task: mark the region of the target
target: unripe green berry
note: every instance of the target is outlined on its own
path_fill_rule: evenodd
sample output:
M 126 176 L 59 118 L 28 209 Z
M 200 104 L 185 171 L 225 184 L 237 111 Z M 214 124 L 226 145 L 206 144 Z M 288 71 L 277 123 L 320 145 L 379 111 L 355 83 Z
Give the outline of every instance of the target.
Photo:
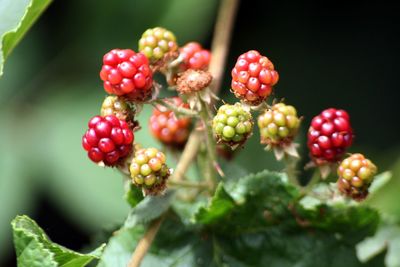
M 272 147 L 277 146 L 284 146 L 290 144 L 293 140 L 297 133 L 300 125 L 300 120 L 297 116 L 296 110 L 293 106 L 287 105 L 283 103 L 277 103 L 270 109 L 265 110 L 258 118 L 258 125 L 260 129 L 261 143 L 266 144 Z
M 246 111 L 240 103 L 237 103 L 233 105 L 226 104 L 221 106 L 213 120 L 213 130 L 218 142 L 223 142 L 232 147 L 235 147 L 245 142 L 252 133 L 253 125 L 252 117 L 250 112 Z
M 173 33 L 165 29 L 160 27 L 155 28 L 146 30 L 139 41 L 139 51 L 143 53 L 151 62 L 155 62 L 163 58 L 166 53 L 173 52 L 177 50 L 178 46 L 176 42 L 176 39 Z

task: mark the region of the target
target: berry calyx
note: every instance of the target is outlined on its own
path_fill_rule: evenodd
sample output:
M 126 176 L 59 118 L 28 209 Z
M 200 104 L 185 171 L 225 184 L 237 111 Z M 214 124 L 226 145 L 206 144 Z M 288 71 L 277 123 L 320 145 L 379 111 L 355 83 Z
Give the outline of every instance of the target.
M 166 182 L 170 174 L 170 170 L 168 168 L 166 164 L 166 156 L 155 148 L 149 148 L 145 149 L 140 149 L 135 152 L 135 155 L 129 167 L 130 174 L 132 178 L 132 182 L 139 187 L 141 187 L 146 195 L 157 195 L 161 193 L 165 190 L 166 186 Z
M 177 80 L 177 91 L 181 94 L 189 94 L 197 92 L 202 90 L 210 85 L 212 81 L 212 76 L 208 71 L 196 70 L 189 69 L 187 70 L 181 74 Z
M 338 187 L 339 191 L 348 196 L 354 199 L 359 201 L 365 199 L 368 194 L 368 189 L 377 171 L 377 167 L 368 159 L 365 158 L 364 155 L 357 153 L 350 156 L 342 161 L 338 168 L 337 172 L 339 177 L 338 182 Z
M 342 158 L 348 147 L 352 144 L 353 138 L 353 134 L 348 113 L 343 110 L 331 108 L 325 110 L 319 115 L 313 118 L 308 133 L 308 140 L 307 144 L 310 151 L 310 155 L 315 164 L 320 165 L 337 162 Z
M 173 111 L 161 105 L 157 105 L 153 110 L 152 116 L 150 118 L 149 123 L 150 131 L 154 137 L 163 143 L 167 145 L 178 147 L 182 146 L 187 141 L 190 131 L 191 119 L 186 117 L 184 118 L 177 118 Z M 189 105 L 183 102 L 181 98 L 177 97 L 174 97 L 166 100 L 171 104 L 177 107 L 189 108 Z
M 265 110 L 258 118 L 258 125 L 260 129 L 260 136 L 262 144 L 266 144 L 272 147 L 276 146 L 281 147 L 291 143 L 296 135 L 298 131 L 300 124 L 300 119 L 298 118 L 296 109 L 290 105 L 286 105 L 283 103 L 277 103 L 270 109 Z
M 155 62 L 163 58 L 165 54 L 176 51 L 178 48 L 175 35 L 172 32 L 160 27 L 155 28 L 146 30 L 142 35 L 141 39 L 139 41 L 139 51 L 143 53 L 151 62 Z
M 132 144 L 134 140 L 134 134 L 125 121 L 119 119 L 113 115 L 109 115 L 104 117 L 96 116 L 91 119 L 88 124 L 89 128 L 84 135 L 82 139 L 82 146 L 88 153 L 89 158 L 96 163 L 104 162 L 103 163 L 108 166 L 112 166 L 116 165 L 132 151 Z
M 251 105 L 258 105 L 268 97 L 272 92 L 273 86 L 278 82 L 279 78 L 278 72 L 274 70 L 274 64 L 266 57 L 261 55 L 258 51 L 252 50 L 240 55 L 234 67 L 231 72 L 232 78 L 231 88 L 236 97 L 242 100 L 242 101 Z
M 211 59 L 211 55 L 210 51 L 207 50 L 202 48 L 202 47 L 199 43 L 195 42 L 192 42 L 188 43 L 179 49 L 180 55 L 183 61 L 182 65 L 182 69 L 185 70 L 189 69 L 198 70 L 207 70 Z
M 130 114 L 129 109 L 129 107 L 125 100 L 117 96 L 107 96 L 104 100 L 101 107 L 101 116 L 105 117 L 106 116 L 111 115 L 115 115 L 118 119 L 126 121 Z
M 152 72 L 149 65 L 148 59 L 141 53 L 136 53 L 132 50 L 128 49 L 114 49 L 104 55 L 102 68 L 100 72 L 100 78 L 104 81 L 103 85 L 106 92 L 110 94 L 114 94 L 118 96 L 123 96 L 132 101 L 143 101 L 150 97 L 152 90 L 153 81 L 152 76 Z
M 236 103 L 232 105 L 227 104 L 223 105 L 219 108 L 217 113 L 213 120 L 213 130 L 218 142 L 222 142 L 228 145 L 233 149 L 242 144 L 251 136 L 253 127 L 253 122 L 252 117 L 250 112 L 246 111 L 240 103 Z

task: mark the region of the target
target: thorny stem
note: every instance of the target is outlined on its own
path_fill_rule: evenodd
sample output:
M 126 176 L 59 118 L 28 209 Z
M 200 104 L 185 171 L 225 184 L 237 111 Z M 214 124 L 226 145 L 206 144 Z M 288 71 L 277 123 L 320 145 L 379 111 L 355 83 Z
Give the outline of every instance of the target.
M 218 94 L 221 85 L 222 77 L 228 50 L 234 21 L 239 0 L 223 0 L 220 5 L 216 25 L 214 31 L 213 41 L 211 50 L 212 54 L 212 57 L 209 69 L 213 77 L 212 91 L 216 94 Z M 201 140 L 201 136 L 198 131 L 193 131 L 190 136 L 182 154 L 181 158 L 177 166 L 173 175 L 173 180 L 181 180 L 187 169 L 197 153 Z M 141 262 L 150 246 L 158 230 L 163 219 L 159 218 L 159 222 L 155 224 L 155 226 L 149 228 L 145 235 L 140 241 L 133 254 L 130 262 L 129 267 L 139 267 Z
M 156 99 L 152 102 L 166 107 L 167 108 L 171 110 L 177 115 L 181 115 L 193 117 L 198 116 L 198 113 L 195 111 L 183 107 L 179 107 L 172 104 L 164 99 Z

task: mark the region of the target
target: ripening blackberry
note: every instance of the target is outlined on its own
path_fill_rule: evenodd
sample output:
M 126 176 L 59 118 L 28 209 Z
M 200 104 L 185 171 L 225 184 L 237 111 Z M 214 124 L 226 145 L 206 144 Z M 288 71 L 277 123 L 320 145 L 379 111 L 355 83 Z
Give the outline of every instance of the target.
M 342 158 L 348 147 L 352 144 L 353 138 L 353 131 L 351 127 L 349 115 L 346 111 L 340 109 L 330 108 L 325 110 L 319 115 L 313 118 L 311 125 L 308 131 L 308 140 L 307 144 L 310 151 L 310 155 L 315 164 L 320 165 L 337 162 Z
M 242 101 L 251 105 L 258 105 L 263 101 L 271 94 L 273 89 L 272 87 L 278 82 L 279 78 L 278 72 L 274 68 L 273 63 L 266 57 L 261 55 L 258 51 L 251 50 L 241 55 L 240 55 L 234 67 L 231 72 L 232 78 L 231 88 L 236 97 L 242 100 Z
M 377 167 L 368 159 L 365 158 L 364 155 L 357 153 L 358 154 L 353 154 L 342 161 L 338 168 L 337 172 L 339 177 L 338 182 L 338 187 L 339 191 L 348 196 L 356 200 L 363 200 L 368 194 L 368 189 L 377 171 Z
M 166 164 L 166 156 L 155 148 L 149 148 L 145 149 L 140 149 L 135 152 L 135 155 L 129 167 L 130 174 L 132 178 L 132 182 L 139 187 L 143 189 L 146 195 L 156 195 L 161 193 L 165 190 L 166 186 L 166 182 L 170 174 L 170 170 L 168 168 Z

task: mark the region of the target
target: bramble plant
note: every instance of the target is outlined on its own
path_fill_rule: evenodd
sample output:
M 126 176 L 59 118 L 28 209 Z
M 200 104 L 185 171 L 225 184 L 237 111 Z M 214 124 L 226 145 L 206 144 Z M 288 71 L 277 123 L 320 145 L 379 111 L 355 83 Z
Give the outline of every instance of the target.
M 25 216 L 19 216 L 13 222 L 15 244 L 19 266 L 83 266 L 95 259 L 99 259 L 99 266 L 329 266 L 366 266 L 368 257 L 357 257 L 356 245 L 376 232 L 379 221 L 378 211 L 359 203 L 367 198 L 375 180 L 382 180 L 383 175 L 376 177 L 377 167 L 360 153 L 346 154 L 350 149 L 354 138 L 349 115 L 344 109 L 328 108 L 312 119 L 308 132 L 309 163 L 300 167 L 297 139 L 303 119 L 301 112 L 287 102 L 275 100 L 272 96 L 279 79 L 279 59 L 273 59 L 276 64 L 256 50 L 250 50 L 239 56 L 231 71 L 231 91 L 237 98 L 236 103 L 228 103 L 218 97 L 220 82 L 236 5 L 234 1 L 224 1 L 218 21 L 212 52 L 205 49 L 197 42 L 191 42 L 180 47 L 174 33 L 161 27 L 146 30 L 138 41 L 139 52 L 129 49 L 114 49 L 103 56 L 100 77 L 107 95 L 100 109 L 100 114 L 89 119 L 88 128 L 82 139 L 82 145 L 90 160 L 102 167 L 113 168 L 125 177 L 126 199 L 132 208 L 123 226 L 113 234 L 107 244 L 88 254 L 74 252 L 51 242 L 35 222 Z M 273 151 L 278 161 L 283 161 L 287 168 L 280 173 L 263 170 L 258 173 L 239 176 L 243 171 L 219 155 L 222 146 L 230 152 L 246 149 L 246 140 L 252 137 L 254 131 L 260 131 L 260 145 L 266 148 L 266 153 Z M 148 131 L 163 145 L 161 149 L 143 147 L 134 134 L 138 131 Z M 153 113 L 147 125 L 139 125 L 138 120 L 143 105 L 153 105 Z M 299 178 L 303 167 L 315 169 L 313 177 L 304 183 Z M 160 91 L 169 90 L 176 96 L 168 98 L 160 98 Z M 153 78 L 160 73 L 164 78 L 161 84 Z M 29 251 L 29 244 L 34 244 L 36 251 Z M 224 30 L 220 20 L 228 24 Z

